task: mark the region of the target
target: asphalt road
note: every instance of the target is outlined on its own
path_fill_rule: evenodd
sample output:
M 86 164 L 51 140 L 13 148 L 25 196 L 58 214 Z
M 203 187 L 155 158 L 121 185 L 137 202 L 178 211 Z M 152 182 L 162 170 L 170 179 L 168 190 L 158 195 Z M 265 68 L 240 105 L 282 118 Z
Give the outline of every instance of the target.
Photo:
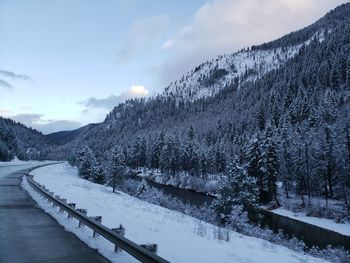
M 35 262 L 97 262 L 109 262 L 94 250 L 88 247 L 71 233 L 67 232 L 48 214 L 43 211 L 31 198 L 26 191 L 22 189 L 21 182 L 25 169 L 29 169 L 29 165 L 23 166 L 0 167 L 0 263 Z

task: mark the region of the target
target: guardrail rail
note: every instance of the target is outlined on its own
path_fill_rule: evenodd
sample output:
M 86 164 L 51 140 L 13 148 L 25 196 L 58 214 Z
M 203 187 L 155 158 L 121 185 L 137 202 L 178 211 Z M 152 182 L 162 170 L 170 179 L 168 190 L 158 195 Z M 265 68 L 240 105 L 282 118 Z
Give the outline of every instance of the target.
M 60 199 L 42 185 L 33 180 L 33 176 L 28 173 L 26 175 L 27 180 L 33 189 L 35 190 L 45 198 L 59 208 L 67 213 L 69 217 L 74 217 L 79 221 L 79 225 L 83 224 L 89 227 L 94 231 L 94 237 L 96 232 L 111 242 L 117 247 L 123 250 L 138 260 L 145 263 L 171 263 L 145 248 L 139 245 L 119 234 L 115 232 L 103 225 L 98 221 L 92 220 L 94 219 L 88 217 L 84 212 L 76 210 L 74 205 L 70 205 L 66 203 L 64 199 Z

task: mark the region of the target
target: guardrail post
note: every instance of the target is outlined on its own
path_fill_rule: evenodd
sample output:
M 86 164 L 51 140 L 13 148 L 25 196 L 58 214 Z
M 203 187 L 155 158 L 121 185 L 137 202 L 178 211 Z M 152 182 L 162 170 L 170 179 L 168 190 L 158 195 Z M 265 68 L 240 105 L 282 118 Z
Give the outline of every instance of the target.
M 75 209 L 76 204 L 74 203 L 69 203 L 68 206 L 69 206 L 74 209 Z M 68 211 L 68 218 L 72 217 L 71 216 Z
M 60 200 L 60 196 L 59 195 L 55 195 L 54 197 L 59 200 Z M 56 207 L 57 206 L 53 201 L 53 207 Z
M 121 225 L 117 228 L 112 228 L 111 230 L 117 233 L 122 236 L 126 235 L 125 234 L 125 228 L 120 224 Z M 115 246 L 115 250 L 113 251 L 117 252 L 121 252 L 122 251 L 116 244 Z
M 77 211 L 85 215 L 87 215 L 87 209 L 77 209 Z M 79 229 L 82 225 L 82 223 L 80 220 L 79 223 Z
M 156 254 L 157 250 L 157 244 L 141 244 L 140 246 L 150 251 L 151 252 Z
M 66 201 L 68 200 L 64 198 L 60 198 L 62 199 L 58 199 L 64 203 L 68 202 Z M 64 212 L 64 211 L 60 206 L 60 208 L 59 212 Z
M 101 224 L 102 222 L 102 216 L 95 216 L 91 217 L 88 217 L 91 219 Z M 95 230 L 93 230 L 93 237 L 95 238 L 97 234 Z

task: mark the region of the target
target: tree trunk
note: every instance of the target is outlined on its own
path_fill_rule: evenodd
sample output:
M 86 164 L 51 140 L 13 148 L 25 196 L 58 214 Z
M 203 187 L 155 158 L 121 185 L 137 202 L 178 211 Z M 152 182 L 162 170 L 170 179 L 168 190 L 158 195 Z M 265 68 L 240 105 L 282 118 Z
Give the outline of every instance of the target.
M 113 194 L 115 192 L 116 184 L 116 176 L 117 175 L 113 174 Z
M 311 182 L 310 178 L 309 163 L 309 154 L 308 147 L 308 143 L 306 140 L 305 145 L 305 149 L 306 165 L 306 173 L 307 181 L 306 179 L 307 187 L 307 191 L 309 202 L 310 204 L 311 196 Z
M 288 199 L 289 199 L 288 189 L 287 188 L 286 184 L 284 184 L 284 188 L 287 200 Z
M 275 200 L 278 207 L 280 206 L 280 204 L 277 197 L 277 190 L 275 184 L 273 186 L 273 191 Z
M 332 197 L 333 195 L 332 179 L 332 175 L 331 162 L 332 161 L 328 160 L 327 171 L 327 180 L 329 188 L 329 197 Z

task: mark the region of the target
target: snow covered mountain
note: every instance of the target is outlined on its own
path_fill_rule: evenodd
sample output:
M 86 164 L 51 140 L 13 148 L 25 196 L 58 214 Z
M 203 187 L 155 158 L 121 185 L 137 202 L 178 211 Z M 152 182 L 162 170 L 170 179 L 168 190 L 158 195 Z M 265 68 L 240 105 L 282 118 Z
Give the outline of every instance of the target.
M 312 40 L 317 39 L 321 42 L 324 38 L 323 29 L 318 32 L 316 32 L 312 38 L 300 44 L 292 46 L 274 48 L 263 50 L 258 50 L 244 49 L 230 55 L 221 55 L 216 58 L 201 64 L 191 71 L 183 75 L 181 79 L 174 82 L 165 88 L 163 95 L 177 98 L 177 100 L 185 100 L 193 101 L 200 98 L 204 98 L 210 96 L 215 96 L 221 90 L 237 83 L 239 88 L 244 82 L 256 80 L 272 70 L 276 69 L 295 56 L 303 46 L 307 46 Z

